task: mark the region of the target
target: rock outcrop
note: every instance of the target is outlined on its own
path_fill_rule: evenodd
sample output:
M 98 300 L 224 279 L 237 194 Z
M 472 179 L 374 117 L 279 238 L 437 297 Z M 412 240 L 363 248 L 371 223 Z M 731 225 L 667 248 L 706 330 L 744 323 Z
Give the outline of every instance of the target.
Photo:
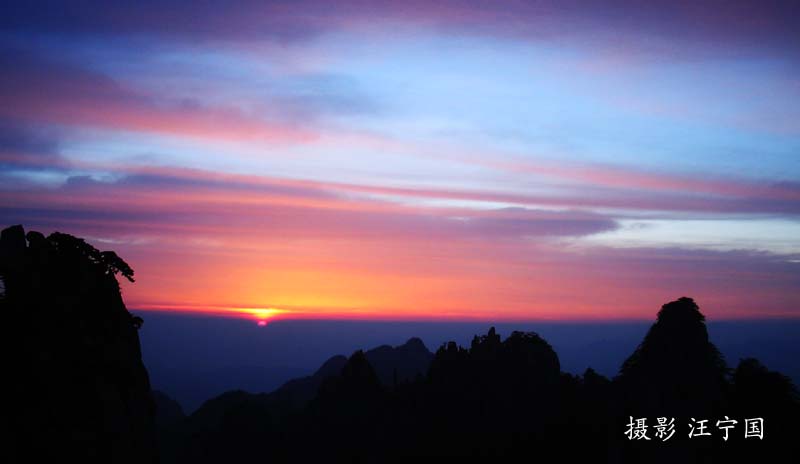
M 4 291 L 0 304 L 5 323 L 7 384 L 9 388 L 4 409 L 10 436 L 12 462 L 102 462 L 137 463 L 157 461 L 155 442 L 154 405 L 147 372 L 142 362 L 138 333 L 142 320 L 128 312 L 121 297 L 117 274 L 133 282 L 133 270 L 113 252 L 101 252 L 82 240 L 67 234 L 55 233 L 47 237 L 37 232 L 25 232 L 21 225 L 4 229 L 0 238 L 0 270 Z

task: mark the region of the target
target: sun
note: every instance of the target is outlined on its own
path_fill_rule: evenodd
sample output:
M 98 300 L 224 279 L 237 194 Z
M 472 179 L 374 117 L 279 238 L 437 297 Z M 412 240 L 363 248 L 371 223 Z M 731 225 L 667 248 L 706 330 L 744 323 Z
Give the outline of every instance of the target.
M 265 327 L 269 321 L 275 317 L 280 314 L 286 313 L 288 311 L 278 308 L 268 307 L 266 308 L 236 308 L 237 311 L 243 313 L 253 316 L 256 319 L 258 326 Z

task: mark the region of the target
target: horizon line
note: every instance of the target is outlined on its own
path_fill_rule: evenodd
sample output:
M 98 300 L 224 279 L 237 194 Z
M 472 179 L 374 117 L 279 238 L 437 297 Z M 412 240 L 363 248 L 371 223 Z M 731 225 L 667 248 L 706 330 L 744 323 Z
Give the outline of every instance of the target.
M 404 316 L 396 314 L 382 314 L 380 310 L 315 313 L 311 311 L 295 311 L 276 308 L 236 308 L 220 306 L 156 305 L 135 305 L 128 308 L 129 312 L 161 313 L 178 316 L 216 318 L 247 321 L 258 323 L 262 325 L 272 324 L 277 322 L 304 321 L 409 323 L 485 323 L 489 324 L 538 323 L 587 324 L 639 323 L 655 323 L 657 310 L 649 317 L 613 317 L 605 316 L 587 317 L 583 316 L 547 317 L 538 316 L 532 317 L 510 317 L 504 316 L 492 317 L 484 314 L 476 315 L 455 314 L 449 315 L 438 314 L 425 317 L 416 313 Z M 774 314 L 719 316 L 710 318 L 704 314 L 706 323 L 725 322 L 766 322 L 783 321 L 800 322 L 800 316 L 787 314 Z

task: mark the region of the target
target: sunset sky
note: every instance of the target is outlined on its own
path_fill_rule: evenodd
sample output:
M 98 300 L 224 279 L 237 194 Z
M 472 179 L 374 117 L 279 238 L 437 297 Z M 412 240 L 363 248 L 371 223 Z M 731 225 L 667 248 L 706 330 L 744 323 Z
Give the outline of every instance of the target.
M 294 318 L 537 320 L 651 319 L 659 305 L 683 295 L 695 297 L 706 315 L 716 318 L 800 317 L 800 26 L 800 2 L 565 1 L 551 2 L 428 1 L 339 2 L 3 2 L 0 14 L 0 227 L 21 223 L 28 229 L 76 234 L 101 249 L 115 249 L 136 271 L 136 284 L 123 283 L 123 296 L 130 309 L 202 312 L 255 319 Z

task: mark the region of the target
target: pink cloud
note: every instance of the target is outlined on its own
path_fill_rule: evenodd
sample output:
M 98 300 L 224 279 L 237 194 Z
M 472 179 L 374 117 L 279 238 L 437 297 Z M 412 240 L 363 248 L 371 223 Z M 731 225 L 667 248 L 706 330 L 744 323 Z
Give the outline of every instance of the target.
M 313 130 L 283 121 L 272 121 L 233 107 L 206 106 L 179 101 L 157 100 L 122 87 L 107 76 L 66 63 L 44 60 L 34 55 L 21 52 L 5 52 L 0 60 L 11 65 L 0 77 L 0 117 L 35 123 L 45 123 L 69 126 L 85 126 L 207 139 L 305 143 L 315 140 L 319 134 Z

